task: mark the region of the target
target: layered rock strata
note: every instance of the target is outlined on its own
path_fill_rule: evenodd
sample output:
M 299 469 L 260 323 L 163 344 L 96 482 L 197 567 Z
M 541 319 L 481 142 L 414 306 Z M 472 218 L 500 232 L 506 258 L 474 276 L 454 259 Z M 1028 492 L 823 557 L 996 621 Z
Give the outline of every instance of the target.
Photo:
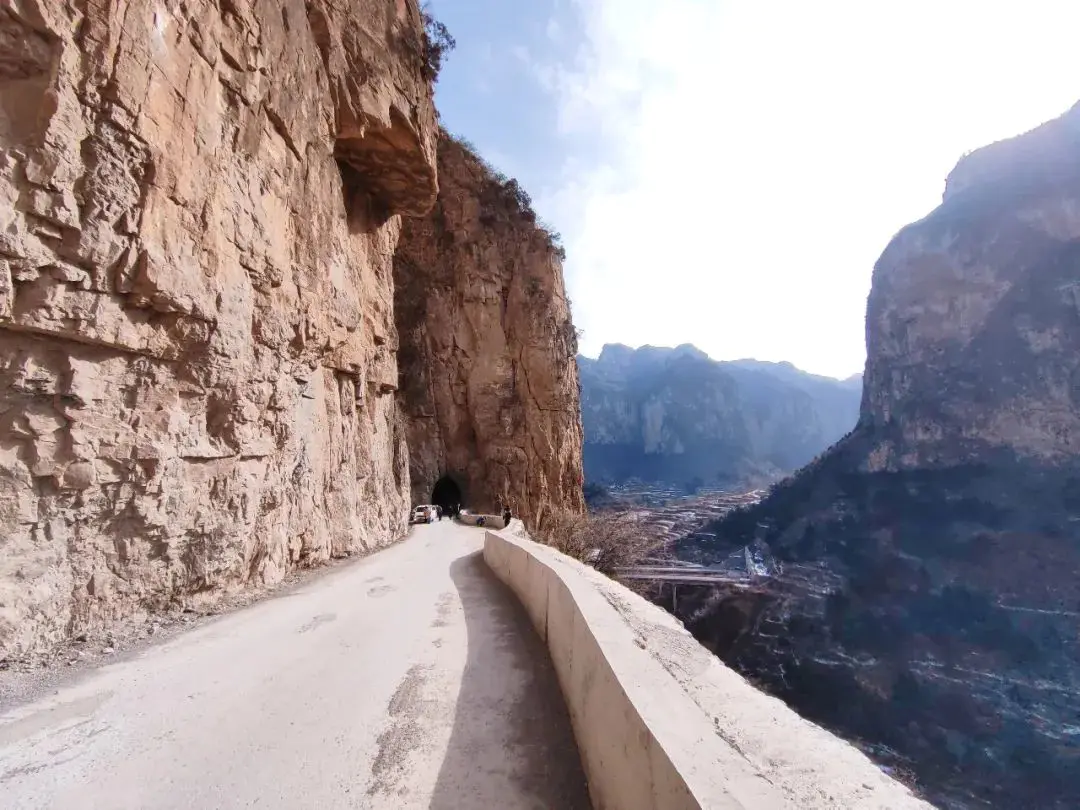
M 429 216 L 406 221 L 394 266 L 401 383 L 399 396 L 406 414 L 413 501 L 455 498 L 481 512 L 507 506 L 530 522 L 554 507 L 582 511 L 582 440 L 576 360 L 577 340 L 564 287 L 560 251 L 551 235 L 538 224 L 525 196 L 513 180 L 499 177 L 463 144 L 444 134 L 439 140 L 438 163 L 441 193 Z
M 423 67 L 423 27 L 416 0 L 193 0 L 181 4 L 135 0 L 122 4 L 21 0 L 0 7 L 0 651 L 22 653 L 75 633 L 180 601 L 212 601 L 229 588 L 277 581 L 291 568 L 378 547 L 402 533 L 408 508 L 408 460 L 394 395 L 398 380 L 391 263 L 403 216 L 424 213 L 436 198 L 435 115 Z

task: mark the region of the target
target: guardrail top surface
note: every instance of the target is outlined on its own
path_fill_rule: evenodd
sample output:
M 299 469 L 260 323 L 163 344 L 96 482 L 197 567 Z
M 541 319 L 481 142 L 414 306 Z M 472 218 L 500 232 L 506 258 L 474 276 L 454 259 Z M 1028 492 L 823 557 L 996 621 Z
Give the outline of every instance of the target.
M 507 530 L 486 532 L 485 557 L 495 572 L 517 593 L 549 647 L 568 704 L 596 806 L 620 810 L 632 807 L 675 808 L 846 808 L 900 810 L 931 807 L 885 774 L 857 748 L 801 717 L 777 699 L 760 692 L 702 647 L 674 617 L 598 572 L 550 548 L 530 541 L 516 519 Z M 638 789 L 651 795 L 639 799 L 630 791 L 621 804 L 597 801 L 597 779 L 614 782 L 609 791 L 621 790 L 613 776 L 631 783 L 644 777 L 654 781 Z M 606 715 L 593 704 L 621 701 L 635 735 L 609 742 L 623 716 Z M 652 774 L 646 777 L 631 767 L 634 745 L 653 747 L 643 768 Z M 582 680 L 599 678 L 609 672 L 608 694 L 587 693 Z M 686 789 L 657 782 L 668 767 Z M 603 718 L 610 730 L 584 727 Z M 618 773 L 599 772 L 600 766 Z

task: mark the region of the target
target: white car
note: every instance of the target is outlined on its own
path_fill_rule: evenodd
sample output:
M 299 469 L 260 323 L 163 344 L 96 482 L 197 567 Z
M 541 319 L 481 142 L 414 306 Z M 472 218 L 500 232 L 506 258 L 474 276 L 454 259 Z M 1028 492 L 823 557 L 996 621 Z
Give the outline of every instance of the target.
M 436 518 L 435 507 L 430 505 L 422 505 L 415 507 L 412 514 L 411 523 L 432 523 Z

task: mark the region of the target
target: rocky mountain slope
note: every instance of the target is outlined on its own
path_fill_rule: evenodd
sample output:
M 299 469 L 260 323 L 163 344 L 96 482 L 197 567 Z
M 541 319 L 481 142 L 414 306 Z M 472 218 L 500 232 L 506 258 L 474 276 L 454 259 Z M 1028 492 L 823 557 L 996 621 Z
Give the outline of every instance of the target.
M 449 497 L 484 511 L 506 506 L 530 522 L 551 507 L 582 511 L 581 430 L 576 362 L 577 340 L 563 284 L 560 250 L 551 235 L 539 226 L 526 198 L 513 180 L 498 177 L 468 146 L 443 133 L 438 144 L 438 166 L 441 188 L 437 204 L 427 217 L 406 221 L 394 263 L 402 407 L 406 415 L 413 501 L 420 502 Z
M 849 735 L 860 737 L 906 767 L 943 806 L 1071 808 L 1080 792 L 1077 764 L 1080 704 L 1080 397 L 1080 107 L 1029 133 L 965 156 L 949 178 L 941 206 L 897 235 L 876 264 L 868 306 L 866 382 L 858 427 L 829 453 L 779 486 L 758 506 L 735 513 L 712 528 L 718 540 L 683 550 L 714 561 L 754 540 L 763 541 L 785 568 L 754 593 L 701 594 L 680 608 L 699 638 L 805 713 Z
M 634 350 L 622 345 L 605 345 L 598 359 L 578 358 L 582 387 L 581 402 L 585 441 L 585 468 L 588 480 L 617 482 L 632 478 L 658 482 L 728 484 L 749 476 L 768 476 L 796 469 L 850 431 L 857 419 L 860 390 L 857 379 L 843 382 L 802 372 L 789 364 L 752 361 L 716 362 L 690 344 L 671 349 L 647 346 Z
M 410 501 L 408 429 L 395 393 L 399 382 L 393 258 L 404 218 L 428 213 L 437 199 L 436 116 L 432 101 L 432 50 L 416 0 L 312 0 L 97 4 L 27 0 L 0 8 L 0 657 L 45 647 L 61 639 L 178 604 L 211 604 L 231 590 L 277 582 L 291 569 L 383 546 L 404 533 Z M 508 332 L 501 352 L 528 357 L 529 403 L 573 409 L 565 390 L 566 362 L 547 370 L 532 331 Z M 469 300 L 497 297 L 498 265 L 482 261 L 484 272 L 451 280 Z M 545 295 L 562 289 L 557 262 L 534 265 Z M 547 442 L 561 459 L 575 456 L 573 430 Z M 568 488 L 569 477 L 528 468 L 532 485 L 550 474 Z M 450 399 L 441 404 L 468 412 L 470 400 Z M 516 437 L 530 443 L 531 421 Z

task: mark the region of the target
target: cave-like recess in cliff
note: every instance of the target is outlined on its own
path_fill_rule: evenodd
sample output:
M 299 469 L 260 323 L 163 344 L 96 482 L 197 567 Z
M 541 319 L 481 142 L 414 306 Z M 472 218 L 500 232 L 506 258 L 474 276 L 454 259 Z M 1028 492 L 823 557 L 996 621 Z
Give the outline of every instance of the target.
M 436 482 L 432 491 L 431 503 L 440 506 L 444 512 L 448 512 L 463 504 L 463 494 L 461 488 L 455 480 L 449 476 L 443 476 Z

